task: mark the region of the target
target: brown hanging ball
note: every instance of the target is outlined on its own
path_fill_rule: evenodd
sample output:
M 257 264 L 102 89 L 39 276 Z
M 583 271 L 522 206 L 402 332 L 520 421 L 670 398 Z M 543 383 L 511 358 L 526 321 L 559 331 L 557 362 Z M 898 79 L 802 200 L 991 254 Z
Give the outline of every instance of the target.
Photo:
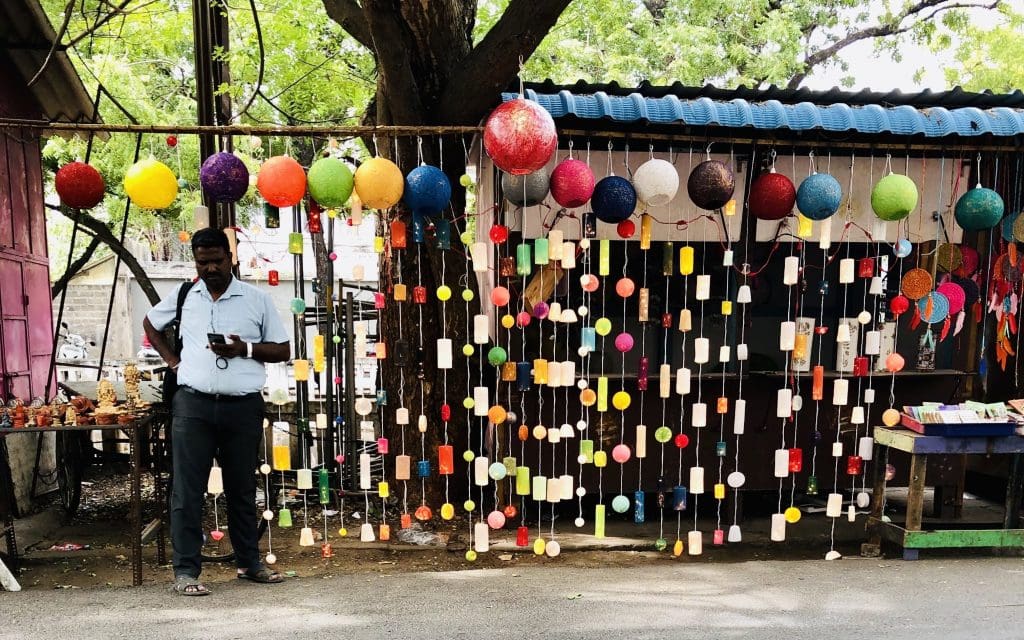
M 715 160 L 707 160 L 696 166 L 689 175 L 687 189 L 690 199 L 700 208 L 706 210 L 715 210 L 721 208 L 732 198 L 735 188 L 735 178 L 733 172 L 722 162 Z

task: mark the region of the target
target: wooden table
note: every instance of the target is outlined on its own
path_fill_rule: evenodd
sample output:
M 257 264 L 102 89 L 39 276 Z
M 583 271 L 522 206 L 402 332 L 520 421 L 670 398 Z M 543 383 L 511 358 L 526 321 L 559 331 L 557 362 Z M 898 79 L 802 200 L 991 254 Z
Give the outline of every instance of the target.
M 1024 532 L 1020 520 L 1020 508 L 1024 487 L 1024 465 L 1021 458 L 1024 453 L 1024 437 L 1015 435 L 995 437 L 960 437 L 926 436 L 901 428 L 876 427 L 874 431 L 875 453 L 875 477 L 872 512 L 868 520 L 869 542 L 862 546 L 862 555 L 877 555 L 882 538 L 898 544 L 903 548 L 903 559 L 916 561 L 922 548 L 1024 548 Z M 965 523 L 961 521 L 928 523 L 929 529 L 922 529 L 927 460 L 929 455 L 1011 455 L 1004 519 L 1001 523 Z M 891 448 L 909 453 L 911 457 L 906 518 L 903 526 L 882 520 L 886 486 L 885 473 Z
M 122 431 L 128 435 L 131 465 L 130 480 L 131 495 L 129 515 L 129 530 L 131 542 L 131 556 L 133 572 L 133 586 L 142 585 L 142 547 L 141 452 L 141 430 L 149 426 L 151 418 L 147 417 L 125 425 L 98 425 L 43 427 L 29 427 L 0 429 L 0 446 L 6 437 L 18 434 L 54 432 L 63 431 Z M 8 509 L 0 509 L 4 516 L 0 524 L 0 529 L 6 540 L 8 555 L 15 567 L 19 558 L 14 530 L 13 505 L 8 505 Z M 12 496 L 12 489 L 9 484 L 8 474 L 0 472 L 0 503 Z M 0 568 L 0 576 L 5 569 Z

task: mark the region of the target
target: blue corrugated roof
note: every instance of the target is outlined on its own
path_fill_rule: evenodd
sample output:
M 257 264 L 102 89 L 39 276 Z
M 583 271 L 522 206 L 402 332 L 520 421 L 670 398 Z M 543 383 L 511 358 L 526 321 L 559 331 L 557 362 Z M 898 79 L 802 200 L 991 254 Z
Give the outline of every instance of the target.
M 774 99 L 759 101 L 735 98 L 729 100 L 704 97 L 684 100 L 673 94 L 650 97 L 637 92 L 613 95 L 600 91 L 590 94 L 578 94 L 566 89 L 546 94 L 528 88 L 525 97 L 539 103 L 555 118 L 571 116 L 581 119 L 606 119 L 626 123 L 644 121 L 659 124 L 679 123 L 694 126 L 714 126 L 768 130 L 788 129 L 794 131 L 821 130 L 831 132 L 855 131 L 866 134 L 920 135 L 932 138 L 951 136 L 977 136 L 987 134 L 998 137 L 1010 137 L 1024 133 L 1024 110 L 1007 107 L 980 108 L 976 107 L 945 108 L 940 106 L 921 108 L 909 105 L 887 106 L 876 104 L 850 105 L 845 103 L 817 104 L 810 102 L 784 103 Z M 517 93 L 502 94 L 503 101 L 517 98 Z

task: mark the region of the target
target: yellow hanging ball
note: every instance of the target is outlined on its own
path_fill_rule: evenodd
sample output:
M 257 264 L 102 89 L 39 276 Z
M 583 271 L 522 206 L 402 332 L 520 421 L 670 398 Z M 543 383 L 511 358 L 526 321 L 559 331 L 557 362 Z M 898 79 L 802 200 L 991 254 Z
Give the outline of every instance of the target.
M 615 409 L 622 411 L 626 410 L 631 405 L 631 398 L 628 392 L 622 391 L 617 391 L 612 398 L 612 403 Z
M 606 336 L 611 332 L 612 326 L 611 321 L 607 318 L 602 317 L 598 319 L 595 323 L 595 330 L 598 335 L 602 336 Z
M 347 537 L 348 533 L 347 528 L 343 527 L 338 530 L 338 532 L 339 536 L 343 537 Z
M 449 503 L 444 503 L 441 508 L 440 512 L 443 520 L 451 520 L 454 516 L 455 510 L 453 504 Z
M 465 559 L 470 562 L 474 562 L 477 558 L 477 552 L 472 549 L 468 549 L 465 554 Z
M 463 507 L 466 512 L 472 512 L 475 508 L 475 502 L 472 500 L 465 500 Z
M 673 546 L 673 556 L 679 557 L 683 553 L 684 547 L 683 543 L 681 539 L 677 539 Z
M 401 171 L 397 165 L 388 159 L 377 157 L 368 160 L 360 165 L 354 174 L 354 190 L 364 205 L 373 209 L 386 209 L 392 207 L 400 201 L 404 191 L 404 178 Z
M 532 431 L 533 437 L 538 440 L 542 440 L 546 438 L 547 434 L 547 428 L 543 425 L 536 425 Z
M 511 329 L 515 324 L 515 318 L 511 314 L 507 314 L 501 317 L 501 324 L 503 328 L 507 329 Z
M 784 517 L 786 521 L 791 524 L 797 523 L 801 519 L 802 513 L 798 508 L 794 507 L 788 507 L 784 512 Z
M 890 428 L 899 424 L 901 418 L 900 413 L 895 409 L 891 408 L 883 411 L 882 418 L 883 423 Z
M 488 418 L 491 424 L 498 425 L 504 422 L 507 416 L 507 412 L 501 405 L 492 405 L 488 411 Z
M 138 207 L 145 209 L 164 209 L 173 203 L 178 191 L 178 183 L 171 169 L 161 162 L 153 158 L 149 158 L 140 161 L 131 166 L 126 173 L 123 184 L 125 192 Z
M 546 541 L 542 538 L 537 538 L 533 546 L 533 550 L 535 554 L 539 556 L 544 555 L 546 547 Z
M 436 291 L 436 295 L 439 300 L 443 302 L 447 301 L 451 298 L 452 292 L 450 288 L 446 285 L 440 285 Z

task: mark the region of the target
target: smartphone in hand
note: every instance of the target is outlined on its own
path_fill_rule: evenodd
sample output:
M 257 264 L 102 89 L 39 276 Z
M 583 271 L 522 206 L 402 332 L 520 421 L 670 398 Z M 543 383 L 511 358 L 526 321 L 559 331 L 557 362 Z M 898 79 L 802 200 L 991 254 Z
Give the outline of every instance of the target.
M 224 334 L 214 333 L 208 333 L 208 340 L 210 344 L 226 344 L 226 339 Z

